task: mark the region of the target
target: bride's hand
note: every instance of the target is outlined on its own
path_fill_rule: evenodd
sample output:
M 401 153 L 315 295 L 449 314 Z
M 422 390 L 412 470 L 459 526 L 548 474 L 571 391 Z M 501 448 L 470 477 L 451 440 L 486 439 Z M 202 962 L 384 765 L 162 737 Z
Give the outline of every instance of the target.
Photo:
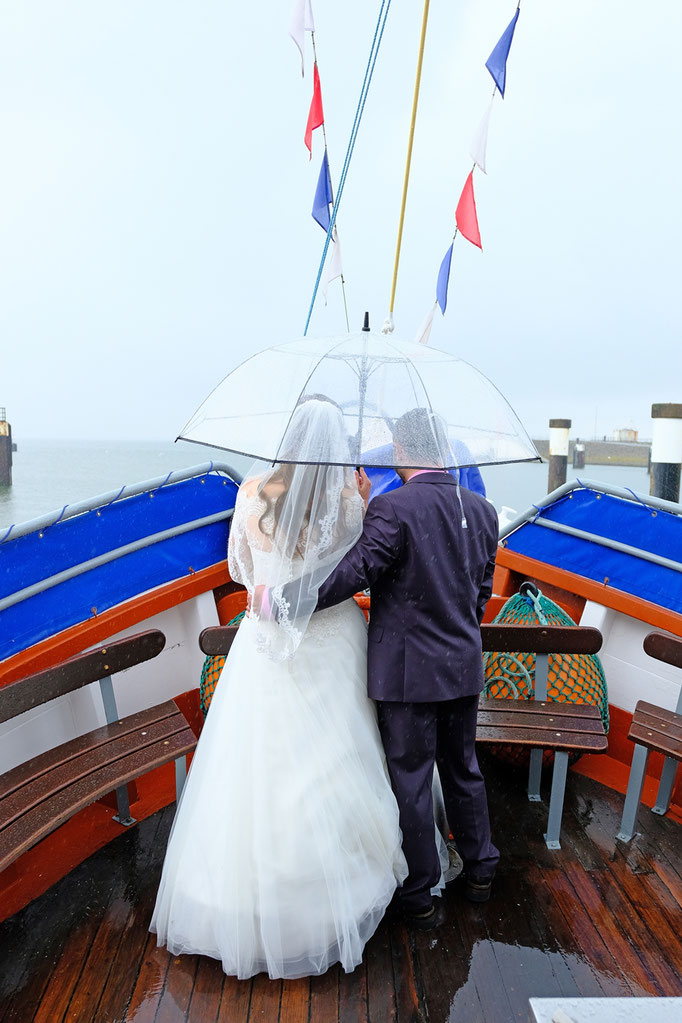
M 257 585 L 253 593 L 247 593 L 246 616 L 250 618 L 252 614 L 257 616 L 261 614 L 263 597 L 265 589 L 265 585 Z
M 366 508 L 368 504 L 372 484 L 363 467 L 358 470 L 356 470 L 355 475 L 359 493 L 364 502 Z

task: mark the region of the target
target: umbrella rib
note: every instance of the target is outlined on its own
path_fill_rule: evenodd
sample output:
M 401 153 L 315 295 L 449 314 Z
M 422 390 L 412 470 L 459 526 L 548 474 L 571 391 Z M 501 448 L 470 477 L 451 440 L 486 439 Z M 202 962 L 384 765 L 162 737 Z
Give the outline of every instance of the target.
M 284 439 L 291 423 L 294 413 L 300 402 L 301 396 L 305 393 L 305 389 L 321 363 L 330 353 L 326 352 L 320 356 L 311 370 L 298 396 L 297 402 L 292 410 L 276 451 L 273 463 L 279 461 L 278 457 Z M 336 348 L 345 343 L 346 339 L 344 338 L 337 342 L 330 350 L 330 352 L 335 350 Z

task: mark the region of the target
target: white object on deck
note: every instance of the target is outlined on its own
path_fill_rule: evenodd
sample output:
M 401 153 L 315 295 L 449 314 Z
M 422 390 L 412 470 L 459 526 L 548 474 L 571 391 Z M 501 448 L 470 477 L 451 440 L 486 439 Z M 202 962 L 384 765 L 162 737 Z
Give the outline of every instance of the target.
M 530 998 L 530 1004 L 536 1023 L 564 1023 L 569 1020 L 573 1023 L 643 1023 L 682 1023 L 682 997 L 663 997 L 577 998 Z

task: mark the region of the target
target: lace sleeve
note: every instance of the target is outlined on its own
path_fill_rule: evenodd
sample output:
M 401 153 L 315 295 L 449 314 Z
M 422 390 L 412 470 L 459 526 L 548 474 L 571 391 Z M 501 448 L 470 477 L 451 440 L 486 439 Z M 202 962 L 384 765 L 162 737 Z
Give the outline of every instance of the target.
M 344 524 L 350 532 L 354 531 L 361 533 L 365 511 L 365 507 L 364 502 L 359 493 L 355 492 L 346 497 L 343 503 Z
M 253 567 L 253 560 L 248 538 L 248 515 L 247 502 L 241 490 L 238 493 L 234 513 L 231 521 L 228 545 L 228 567 L 232 579 L 248 589 L 252 589 L 254 572 Z

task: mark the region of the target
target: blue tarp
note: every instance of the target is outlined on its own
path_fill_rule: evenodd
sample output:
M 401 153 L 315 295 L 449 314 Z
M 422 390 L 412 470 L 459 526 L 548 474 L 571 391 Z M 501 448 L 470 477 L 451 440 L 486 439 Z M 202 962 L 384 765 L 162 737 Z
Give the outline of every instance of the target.
M 591 541 L 560 533 L 529 522 L 513 532 L 506 540 L 509 549 L 623 591 L 682 614 L 682 573 L 647 561 L 640 557 L 613 550 Z M 555 521 L 656 554 L 682 564 L 682 517 L 635 502 L 585 489 L 578 489 L 542 510 L 542 517 Z
M 6 596 L 99 555 L 180 524 L 211 515 L 234 506 L 237 487 L 232 481 L 214 473 L 173 484 L 91 511 L 0 545 L 0 597 Z M 0 612 L 0 660 L 150 589 L 184 577 L 226 559 L 229 521 L 222 521 L 146 547 L 53 587 Z

